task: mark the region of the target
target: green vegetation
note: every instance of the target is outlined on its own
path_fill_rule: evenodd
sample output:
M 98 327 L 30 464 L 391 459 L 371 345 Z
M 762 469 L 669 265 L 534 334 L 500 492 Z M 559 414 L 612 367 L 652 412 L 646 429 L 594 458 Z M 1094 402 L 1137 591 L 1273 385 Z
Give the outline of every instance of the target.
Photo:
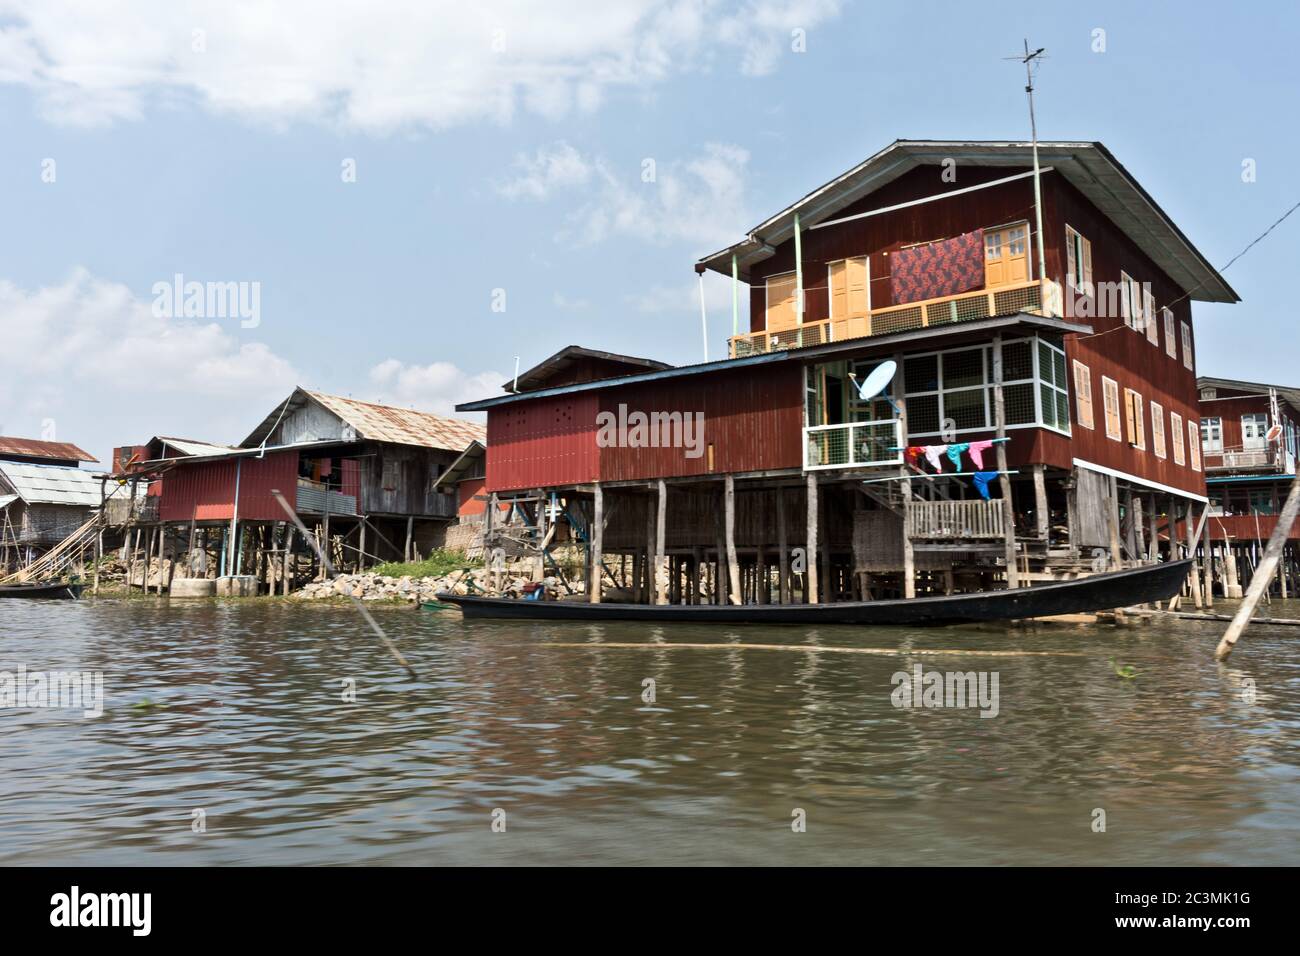
M 439 549 L 420 562 L 392 562 L 379 565 L 373 569 L 373 573 L 383 576 L 396 577 L 408 576 L 416 578 L 425 577 L 441 577 L 453 572 L 466 568 L 483 566 L 481 561 L 469 559 L 462 551 Z

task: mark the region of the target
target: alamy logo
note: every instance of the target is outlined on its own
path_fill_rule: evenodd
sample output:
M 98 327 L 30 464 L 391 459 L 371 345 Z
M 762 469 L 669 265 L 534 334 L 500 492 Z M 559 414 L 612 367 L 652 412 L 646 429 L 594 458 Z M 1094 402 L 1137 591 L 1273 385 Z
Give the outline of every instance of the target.
M 651 447 L 684 448 L 686 458 L 700 458 L 704 450 L 704 412 L 657 412 L 629 411 L 626 403 L 619 403 L 617 412 L 603 411 L 596 415 L 598 447 L 639 448 Z
M 151 893 L 81 893 L 78 886 L 73 885 L 69 893 L 58 893 L 51 897 L 50 924 L 55 927 L 131 927 L 135 936 L 148 936 L 151 931 Z
M 17 708 L 50 709 L 82 709 L 84 717 L 100 717 L 103 712 L 103 673 L 99 671 L 28 671 L 25 665 L 19 665 L 17 672 L 0 671 L 0 709 Z
M 896 685 L 891 694 L 891 704 L 897 708 L 980 708 L 980 718 L 996 717 L 999 712 L 999 672 L 954 672 L 924 671 L 921 664 L 915 664 L 912 673 L 899 671 L 892 675 L 891 682 Z
M 186 280 L 182 273 L 176 273 L 171 282 L 161 281 L 154 283 L 151 290 L 153 294 L 152 314 L 159 318 L 239 319 L 242 328 L 257 328 L 260 324 L 260 281 L 199 282 Z

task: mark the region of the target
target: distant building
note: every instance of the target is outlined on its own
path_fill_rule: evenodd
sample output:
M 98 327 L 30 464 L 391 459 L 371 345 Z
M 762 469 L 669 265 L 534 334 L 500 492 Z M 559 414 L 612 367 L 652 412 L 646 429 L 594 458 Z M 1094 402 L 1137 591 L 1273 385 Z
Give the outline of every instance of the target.
M 94 458 L 73 444 L 6 437 L 0 437 L 0 574 L 29 563 L 82 526 L 101 503 L 99 474 L 79 468 L 79 462 L 96 462 Z

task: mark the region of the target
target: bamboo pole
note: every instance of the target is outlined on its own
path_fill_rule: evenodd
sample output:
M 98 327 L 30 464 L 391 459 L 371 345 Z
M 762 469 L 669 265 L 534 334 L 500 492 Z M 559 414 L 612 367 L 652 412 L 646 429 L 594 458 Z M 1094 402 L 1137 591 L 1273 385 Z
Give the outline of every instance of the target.
M 659 479 L 657 485 L 657 508 L 655 534 L 655 556 L 656 604 L 669 604 L 668 587 L 669 577 L 667 573 L 665 552 L 666 546 L 666 527 L 667 487 L 664 479 Z
M 784 503 L 785 499 L 785 488 L 778 488 L 776 492 L 777 510 L 778 555 L 779 595 L 780 604 L 787 604 L 791 602 L 789 567 L 789 554 Z
M 1018 588 L 1020 583 L 1016 557 L 1015 526 L 1015 516 L 1010 480 L 1007 474 L 1008 467 L 1005 441 L 998 441 L 995 446 L 1003 506 L 1005 557 L 1007 584 L 1008 588 Z M 1003 385 L 1003 358 L 1002 337 L 1000 333 L 994 336 L 992 349 L 994 390 L 995 434 L 997 439 L 1006 439 L 1006 415 Z
M 601 603 L 601 589 L 602 545 L 604 514 L 603 489 L 598 481 L 593 487 L 593 517 L 589 537 L 589 570 L 587 583 L 590 603 L 597 604 Z
M 1259 567 L 1252 580 L 1246 596 L 1216 649 L 1215 656 L 1218 661 L 1226 661 L 1245 630 L 1264 590 L 1268 589 L 1272 574 L 1280 558 L 1293 524 L 1300 509 L 1300 476 L 1296 476 L 1292 485 Z

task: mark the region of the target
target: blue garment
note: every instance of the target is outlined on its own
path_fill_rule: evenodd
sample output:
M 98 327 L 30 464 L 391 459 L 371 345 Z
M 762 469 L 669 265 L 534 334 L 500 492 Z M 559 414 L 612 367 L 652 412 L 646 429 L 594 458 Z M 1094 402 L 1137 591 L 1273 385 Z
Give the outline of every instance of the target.
M 949 444 L 947 447 L 947 457 L 951 460 L 958 471 L 962 470 L 962 462 L 961 457 L 963 453 L 967 451 L 969 447 L 969 443 L 960 443 L 958 444 Z
M 988 500 L 991 498 L 988 490 L 988 484 L 1000 474 L 996 471 L 981 471 L 974 474 L 973 479 L 974 485 L 984 500 Z

